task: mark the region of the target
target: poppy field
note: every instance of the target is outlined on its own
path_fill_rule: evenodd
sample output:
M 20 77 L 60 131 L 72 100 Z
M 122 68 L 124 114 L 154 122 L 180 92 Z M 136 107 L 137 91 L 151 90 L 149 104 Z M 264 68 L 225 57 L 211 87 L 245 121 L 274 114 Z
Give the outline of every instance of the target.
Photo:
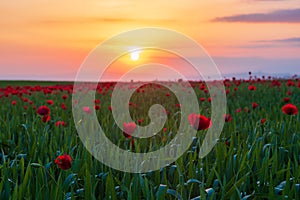
M 77 133 L 72 113 L 72 104 L 76 104 L 76 99 L 72 99 L 73 83 L 13 82 L 0 82 L 0 199 L 148 199 L 195 199 L 300 199 L 300 116 L 298 110 L 300 106 L 300 81 L 296 76 L 291 79 L 278 79 L 270 77 L 251 77 L 247 79 L 227 79 L 223 81 L 226 91 L 227 108 L 223 118 L 225 123 L 220 137 L 211 152 L 205 158 L 199 158 L 199 149 L 207 131 L 211 126 L 211 98 L 205 82 L 190 82 L 190 86 L 182 82 L 171 82 L 167 84 L 180 84 L 187 96 L 193 89 L 197 96 L 200 113 L 191 113 L 187 116 L 181 116 L 181 105 L 173 92 L 157 83 L 148 83 L 136 89 L 129 102 L 129 110 L 133 121 L 124 121 L 122 129 L 116 125 L 112 114 L 111 97 L 116 82 L 98 83 L 93 107 L 82 106 L 82 114 L 87 117 L 95 111 L 107 137 L 120 148 L 134 152 L 145 152 L 154 151 L 169 143 L 176 136 L 181 117 L 186 117 L 191 127 L 197 130 L 197 134 L 188 150 L 175 162 L 159 170 L 142 173 L 126 173 L 111 168 L 98 161 L 85 148 Z M 164 126 L 157 135 L 147 139 L 134 137 L 131 135 L 137 127 L 149 125 L 148 109 L 154 104 L 162 105 L 168 118 Z M 123 83 L 125 88 L 134 86 L 134 82 Z

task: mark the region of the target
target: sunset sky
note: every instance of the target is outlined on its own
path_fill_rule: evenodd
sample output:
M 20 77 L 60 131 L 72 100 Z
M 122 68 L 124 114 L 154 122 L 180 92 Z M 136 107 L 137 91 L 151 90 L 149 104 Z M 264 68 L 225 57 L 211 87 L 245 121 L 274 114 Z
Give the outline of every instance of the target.
M 300 7 L 299 0 L 212 0 L 208 1 L 194 0 L 175 0 L 171 1 L 157 0 L 148 1 L 132 0 L 109 1 L 99 0 L 80 1 L 76 0 L 57 1 L 35 0 L 0 1 L 0 79 L 66 80 L 74 80 L 78 69 L 88 53 L 103 41 L 123 31 L 145 27 L 158 27 L 172 29 L 191 37 L 204 47 L 213 59 L 223 74 L 243 73 L 248 71 L 280 74 L 284 73 L 295 74 L 300 74 Z M 153 61 L 160 63 L 169 57 L 161 53 L 159 58 L 152 53 Z M 123 73 L 122 69 L 115 68 L 114 73 Z M 128 59 L 128 64 L 135 64 Z M 142 59 L 143 53 L 140 53 L 140 59 Z M 136 41 L 132 41 L 133 46 Z

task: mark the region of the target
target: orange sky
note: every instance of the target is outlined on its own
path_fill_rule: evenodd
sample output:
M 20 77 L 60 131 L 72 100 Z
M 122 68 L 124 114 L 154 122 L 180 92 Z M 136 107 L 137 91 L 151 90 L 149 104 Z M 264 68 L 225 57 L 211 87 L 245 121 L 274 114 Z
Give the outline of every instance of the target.
M 298 0 L 221 0 L 201 1 L 197 0 L 187 1 L 180 0 L 166 1 L 159 0 L 145 1 L 132 0 L 110 1 L 91 0 L 86 2 L 74 0 L 59 1 L 31 0 L 23 1 L 0 1 L 0 66 L 1 70 L 0 79 L 49 79 L 72 80 L 83 60 L 93 48 L 104 40 L 118 33 L 135 28 L 149 27 L 159 27 L 173 29 L 193 38 L 206 49 L 224 74 L 254 71 L 262 71 L 268 73 L 300 73 L 300 57 L 299 53 L 300 47 L 300 6 Z

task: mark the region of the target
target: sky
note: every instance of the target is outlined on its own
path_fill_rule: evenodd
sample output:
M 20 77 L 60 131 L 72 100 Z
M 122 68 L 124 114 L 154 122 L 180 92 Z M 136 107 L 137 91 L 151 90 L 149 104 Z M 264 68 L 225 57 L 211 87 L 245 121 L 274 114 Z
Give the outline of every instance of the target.
M 159 0 L 146 1 L 136 0 L 122 0 L 118 1 L 90 0 L 85 2 L 77 0 L 53 1 L 39 0 L 0 1 L 0 79 L 19 80 L 74 80 L 80 67 L 91 51 L 100 44 L 113 36 L 128 30 L 147 27 L 157 27 L 171 29 L 184 34 L 199 43 L 211 57 L 223 75 L 253 72 L 261 72 L 267 74 L 300 74 L 300 7 L 299 0 L 212 0 L 208 1 L 190 0 L 175 0 L 171 1 Z M 153 52 L 141 51 L 139 58 L 135 63 L 128 55 L 115 62 L 107 72 L 106 77 L 119 77 L 136 65 L 151 62 L 176 65 L 182 64 L 182 68 L 189 67 L 174 59 L 174 55 L 157 51 Z M 133 40 L 128 43 L 135 47 L 137 41 Z M 111 49 L 118 49 L 121 44 L 115 44 Z M 144 74 L 151 73 L 148 68 Z M 196 56 L 191 54 L 190 57 Z

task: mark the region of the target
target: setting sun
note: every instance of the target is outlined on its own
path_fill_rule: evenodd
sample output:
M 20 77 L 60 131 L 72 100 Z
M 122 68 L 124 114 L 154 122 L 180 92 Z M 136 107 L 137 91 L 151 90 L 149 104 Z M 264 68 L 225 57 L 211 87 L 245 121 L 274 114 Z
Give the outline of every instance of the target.
M 140 52 L 138 51 L 133 51 L 135 52 L 131 52 L 130 55 L 132 61 L 136 61 L 140 58 L 139 57 Z

